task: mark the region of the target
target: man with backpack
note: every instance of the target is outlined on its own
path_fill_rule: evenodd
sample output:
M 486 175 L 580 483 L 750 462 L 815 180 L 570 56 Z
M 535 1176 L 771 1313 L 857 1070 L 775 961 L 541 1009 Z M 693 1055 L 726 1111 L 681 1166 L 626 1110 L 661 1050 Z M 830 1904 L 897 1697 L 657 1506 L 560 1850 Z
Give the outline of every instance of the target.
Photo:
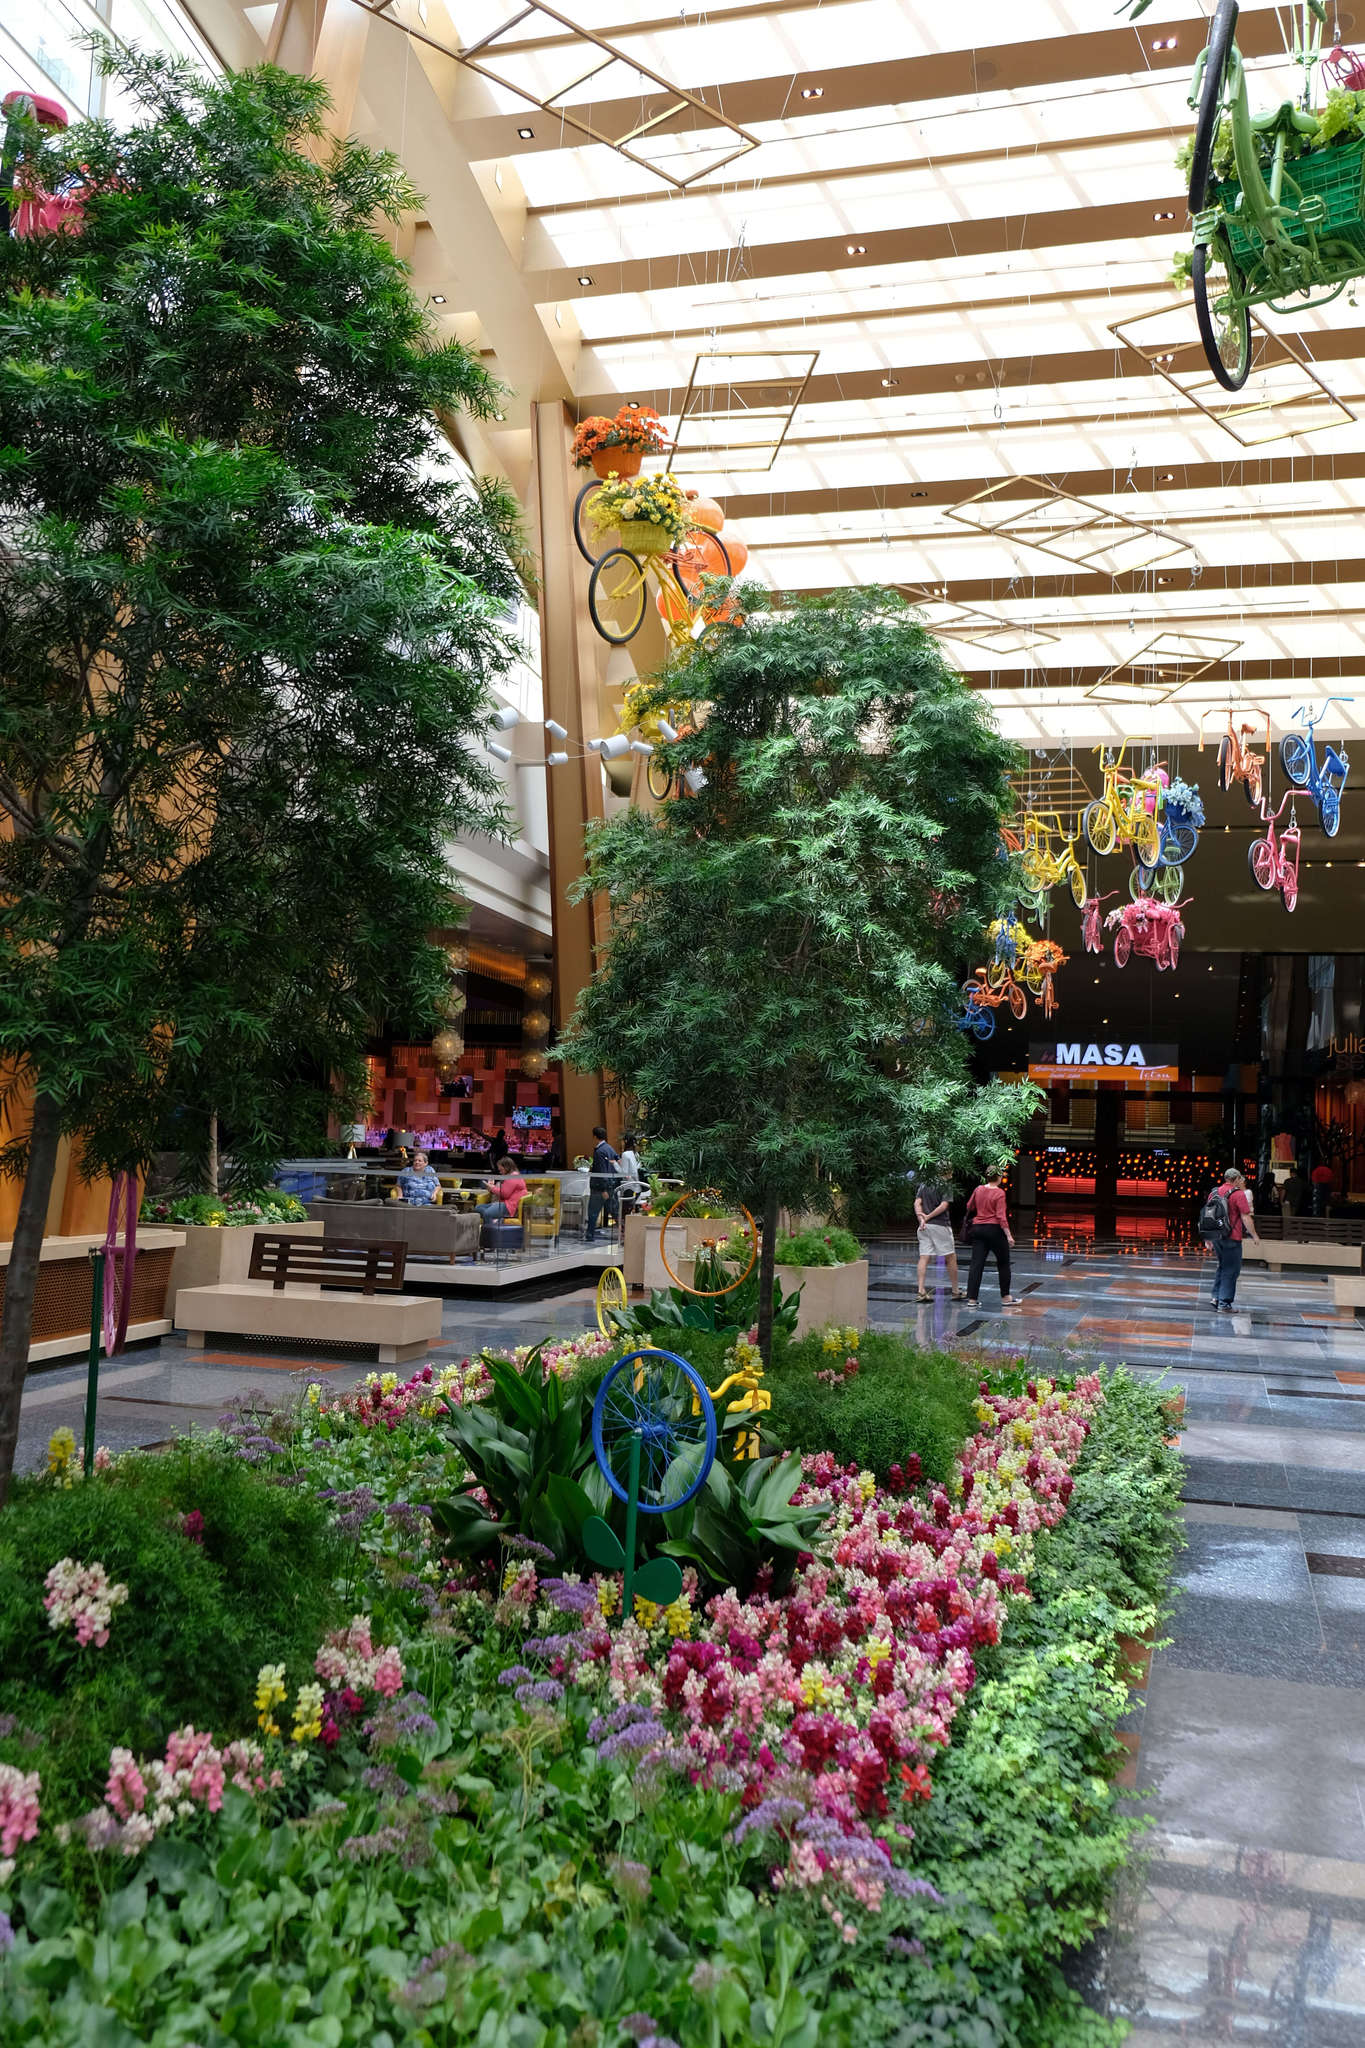
M 1213 1282 L 1213 1305 L 1216 1311 L 1232 1313 L 1237 1283 L 1242 1264 L 1244 1233 L 1255 1242 L 1260 1242 L 1252 1217 L 1252 1206 L 1243 1174 L 1234 1167 L 1225 1171 L 1222 1184 L 1211 1189 L 1198 1218 L 1198 1234 L 1214 1253 L 1217 1260 Z

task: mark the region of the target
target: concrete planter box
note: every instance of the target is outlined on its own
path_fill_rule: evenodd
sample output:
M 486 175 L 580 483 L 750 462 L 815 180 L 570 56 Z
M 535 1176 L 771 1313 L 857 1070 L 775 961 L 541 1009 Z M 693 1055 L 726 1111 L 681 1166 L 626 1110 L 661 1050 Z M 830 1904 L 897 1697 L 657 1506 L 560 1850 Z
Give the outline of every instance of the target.
M 175 1253 L 167 1293 L 167 1315 L 174 1319 L 179 1289 L 247 1280 L 253 1240 L 258 1229 L 272 1234 L 305 1237 L 322 1237 L 325 1226 L 320 1222 L 265 1224 L 254 1226 L 223 1226 L 201 1225 L 176 1226 L 183 1232 L 183 1243 Z
M 831 1324 L 860 1329 L 867 1328 L 869 1263 L 865 1258 L 835 1267 L 794 1267 L 777 1265 L 776 1275 L 784 1295 L 802 1289 L 795 1334 L 798 1339 Z
M 663 1220 L 662 1216 L 632 1215 L 626 1218 L 623 1269 L 628 1287 L 641 1287 L 649 1291 L 673 1286 L 659 1250 L 659 1235 Z M 675 1272 L 680 1271 L 679 1259 L 693 1254 L 706 1238 L 724 1239 L 745 1227 L 741 1217 L 677 1218 L 668 1227 L 667 1254 Z

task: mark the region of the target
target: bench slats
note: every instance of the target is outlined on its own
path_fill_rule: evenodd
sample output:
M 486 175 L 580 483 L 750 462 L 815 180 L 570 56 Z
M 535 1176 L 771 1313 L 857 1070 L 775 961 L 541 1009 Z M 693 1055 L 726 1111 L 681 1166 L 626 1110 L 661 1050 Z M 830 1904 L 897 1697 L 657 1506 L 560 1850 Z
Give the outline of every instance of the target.
M 274 1291 L 281 1291 L 288 1281 L 353 1288 L 370 1297 L 377 1291 L 397 1292 L 402 1290 L 408 1247 L 402 1240 L 361 1240 L 323 1236 L 322 1240 L 265 1232 L 254 1233 L 248 1278 L 272 1280 Z

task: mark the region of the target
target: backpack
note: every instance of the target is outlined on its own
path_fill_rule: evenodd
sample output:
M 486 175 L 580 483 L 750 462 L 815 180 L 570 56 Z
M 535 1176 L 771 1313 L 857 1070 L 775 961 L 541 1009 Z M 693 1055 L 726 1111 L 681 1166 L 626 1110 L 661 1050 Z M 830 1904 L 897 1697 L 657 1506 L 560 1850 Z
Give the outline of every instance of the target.
M 1207 1242 L 1216 1244 L 1230 1239 L 1232 1226 L 1227 1195 L 1223 1187 L 1216 1187 L 1209 1192 L 1199 1213 L 1197 1224 L 1197 1230 L 1200 1237 Z

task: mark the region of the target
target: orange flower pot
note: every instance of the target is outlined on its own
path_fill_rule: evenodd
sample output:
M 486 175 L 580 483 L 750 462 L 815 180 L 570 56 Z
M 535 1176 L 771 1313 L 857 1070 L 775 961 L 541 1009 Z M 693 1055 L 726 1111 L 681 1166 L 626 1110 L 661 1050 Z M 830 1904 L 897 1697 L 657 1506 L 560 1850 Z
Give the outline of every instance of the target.
M 643 452 L 617 446 L 598 449 L 591 454 L 591 465 L 597 477 L 604 479 L 613 472 L 623 478 L 630 478 L 639 474 L 643 461 Z

